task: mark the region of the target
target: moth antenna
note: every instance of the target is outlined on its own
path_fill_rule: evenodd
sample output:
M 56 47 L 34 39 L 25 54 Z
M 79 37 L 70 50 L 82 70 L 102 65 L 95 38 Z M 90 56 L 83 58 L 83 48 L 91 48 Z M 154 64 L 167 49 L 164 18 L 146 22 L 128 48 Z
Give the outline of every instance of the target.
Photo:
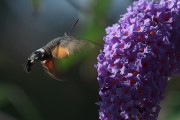
M 79 20 L 79 17 L 74 24 L 69 31 L 69 33 L 72 32 L 72 31 L 75 27 L 77 24 Z

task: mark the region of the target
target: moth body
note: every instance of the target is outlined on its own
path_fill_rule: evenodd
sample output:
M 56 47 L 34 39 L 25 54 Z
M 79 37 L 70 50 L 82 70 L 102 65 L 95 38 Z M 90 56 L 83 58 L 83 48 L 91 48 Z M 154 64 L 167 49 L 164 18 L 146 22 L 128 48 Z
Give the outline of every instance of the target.
M 62 59 L 67 57 L 70 55 L 74 54 L 79 51 L 83 49 L 85 49 L 90 48 L 94 46 L 91 42 L 83 40 L 78 40 L 75 38 L 71 36 L 67 36 L 65 33 L 65 36 L 56 38 L 51 41 L 46 45 L 39 49 L 35 51 L 30 55 L 25 63 L 25 71 L 29 73 L 30 72 L 33 65 L 37 62 L 41 62 L 41 63 L 44 68 L 53 78 L 58 79 L 58 75 L 57 71 L 55 67 L 55 59 Z

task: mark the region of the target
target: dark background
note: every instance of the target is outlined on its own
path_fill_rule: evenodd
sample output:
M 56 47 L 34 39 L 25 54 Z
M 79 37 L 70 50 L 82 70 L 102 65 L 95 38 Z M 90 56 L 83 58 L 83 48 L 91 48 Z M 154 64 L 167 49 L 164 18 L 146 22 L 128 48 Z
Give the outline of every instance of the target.
M 97 75 L 96 70 L 93 65 L 97 63 L 96 59 L 99 52 L 102 47 L 97 45 L 93 50 L 75 55 L 75 57 L 71 57 L 64 61 L 63 66 L 61 62 L 58 66 L 62 69 L 62 73 L 66 76 L 65 81 L 61 82 L 53 79 L 46 74 L 40 64 L 36 64 L 30 74 L 25 73 L 23 69 L 23 65 L 28 56 L 37 49 L 43 46 L 56 37 L 63 36 L 64 32 L 68 32 L 71 27 L 78 18 L 81 19 L 75 28 L 70 34 L 78 38 L 93 41 L 99 43 L 103 43 L 102 39 L 105 34 L 104 29 L 109 26 L 118 21 L 120 15 L 125 14 L 127 6 L 131 5 L 132 1 L 124 0 L 0 0 L 0 120 L 98 120 L 98 107 L 95 103 L 99 101 L 98 94 L 98 84 L 96 79 Z M 165 97 L 165 99 L 162 103 L 162 108 L 159 119 L 162 120 L 180 120 L 179 110 L 180 112 L 180 81 L 178 77 L 176 77 L 169 81 L 169 85 Z

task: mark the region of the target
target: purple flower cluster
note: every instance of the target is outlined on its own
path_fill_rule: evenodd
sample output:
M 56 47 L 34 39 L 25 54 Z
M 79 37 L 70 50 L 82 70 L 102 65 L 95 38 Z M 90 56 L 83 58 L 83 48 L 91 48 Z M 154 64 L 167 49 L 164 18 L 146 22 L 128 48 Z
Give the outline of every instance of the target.
M 180 0 L 165 0 L 155 1 L 141 0 L 137 2 L 134 2 L 132 6 L 128 7 L 128 12 L 121 17 L 118 23 L 115 24 L 111 27 L 106 28 L 106 34 L 107 34 L 104 38 L 105 43 L 104 48 L 101 52 L 98 57 L 98 63 L 96 67 L 98 74 L 98 81 L 100 88 L 99 94 L 101 99 L 98 105 L 100 106 L 99 115 L 101 120 L 156 120 L 158 116 L 160 109 L 160 102 L 163 98 L 163 94 L 165 90 L 167 84 L 168 78 L 176 73 L 180 72 L 180 4 Z

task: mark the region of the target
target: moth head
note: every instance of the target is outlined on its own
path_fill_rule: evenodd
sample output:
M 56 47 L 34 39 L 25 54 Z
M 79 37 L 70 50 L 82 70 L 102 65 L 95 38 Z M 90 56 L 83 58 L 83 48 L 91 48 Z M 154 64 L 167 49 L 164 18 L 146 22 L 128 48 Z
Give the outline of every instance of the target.
M 42 49 L 39 49 L 33 52 L 28 58 L 25 63 L 25 71 L 29 73 L 30 72 L 33 65 L 35 63 L 43 60 L 45 56 L 45 50 L 41 48 Z

